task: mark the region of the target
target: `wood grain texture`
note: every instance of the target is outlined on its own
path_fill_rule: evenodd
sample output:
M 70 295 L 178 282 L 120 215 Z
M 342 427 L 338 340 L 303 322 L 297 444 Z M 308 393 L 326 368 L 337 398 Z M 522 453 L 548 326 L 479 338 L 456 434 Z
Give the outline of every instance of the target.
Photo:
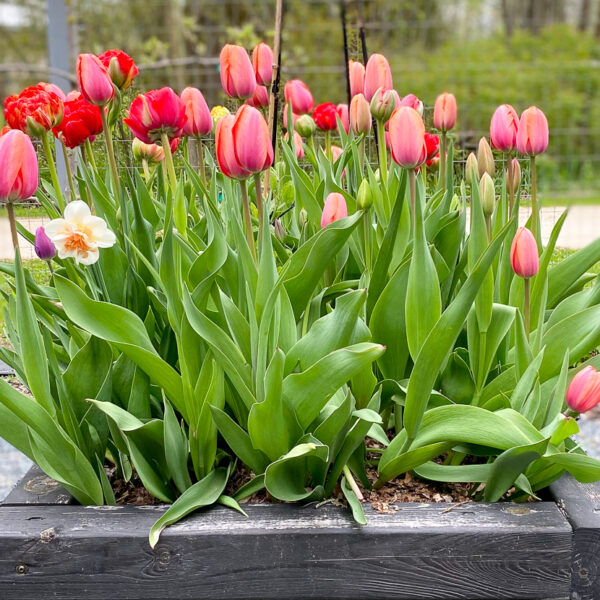
M 330 506 L 256 505 L 246 507 L 250 519 L 219 506 L 194 515 L 164 531 L 156 550 L 151 550 L 146 539 L 150 527 L 166 507 L 10 506 L 0 506 L 0 597 L 4 600 L 28 600 L 52 598 L 58 600 L 143 600 L 308 599 L 501 600 L 567 600 L 570 592 L 571 527 L 553 502 L 523 506 L 504 504 L 467 504 L 448 511 L 449 505 L 403 504 L 395 514 L 379 514 L 367 509 L 368 526 L 356 526 L 346 510 Z
M 74 502 L 72 496 L 58 483 L 46 475 L 37 465 L 33 465 L 27 472 L 22 479 L 9 493 L 0 505 L 45 504 L 70 504 Z
M 580 484 L 567 474 L 551 485 L 550 490 L 558 505 L 569 521 L 573 529 L 572 583 L 571 600 L 600 600 L 600 482 L 589 484 Z

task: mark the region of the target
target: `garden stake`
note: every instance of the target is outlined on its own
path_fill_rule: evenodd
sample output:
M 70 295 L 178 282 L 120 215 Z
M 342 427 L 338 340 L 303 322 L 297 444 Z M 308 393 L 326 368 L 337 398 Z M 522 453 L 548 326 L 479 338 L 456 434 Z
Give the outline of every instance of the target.
M 340 8 L 342 25 L 343 39 L 343 45 L 345 65 L 345 72 L 347 92 L 347 102 L 349 108 L 352 97 L 351 94 L 350 78 L 349 67 L 349 56 L 347 34 L 346 11 L 346 0 L 340 0 Z

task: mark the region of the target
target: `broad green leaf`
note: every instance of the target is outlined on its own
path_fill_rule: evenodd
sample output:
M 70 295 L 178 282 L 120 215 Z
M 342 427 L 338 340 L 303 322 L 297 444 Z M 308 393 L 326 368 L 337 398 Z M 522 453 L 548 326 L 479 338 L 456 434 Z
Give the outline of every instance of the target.
M 489 476 L 493 464 L 452 465 L 444 465 L 430 461 L 415 468 L 414 472 L 420 477 L 434 481 L 445 482 L 486 482 Z
M 351 488 L 345 477 L 342 478 L 341 487 L 342 491 L 352 511 L 353 517 L 356 522 L 361 525 L 366 525 L 367 523 L 362 505 L 355 493 Z
M 164 407 L 164 439 L 165 457 L 169 471 L 179 491 L 182 493 L 192 485 L 188 469 L 188 465 L 189 449 L 187 439 L 169 402 L 165 400 Z

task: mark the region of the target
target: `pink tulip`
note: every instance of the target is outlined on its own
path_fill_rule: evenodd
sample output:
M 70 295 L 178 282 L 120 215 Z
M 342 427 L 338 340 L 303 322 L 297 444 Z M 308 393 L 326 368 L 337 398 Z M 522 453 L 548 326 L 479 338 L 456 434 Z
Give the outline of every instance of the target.
M 346 133 L 350 132 L 349 131 L 349 110 L 347 104 L 338 104 L 336 108 L 338 116 Z
M 371 114 L 377 121 L 388 122 L 394 111 L 398 106 L 399 95 L 393 90 L 384 90 L 383 88 L 379 88 L 374 94 L 371 100 L 370 107 Z
M 308 113 L 312 111 L 314 104 L 313 96 L 305 83 L 298 79 L 294 79 L 285 83 L 284 91 L 285 101 L 291 104 L 293 113 L 298 114 Z
M 17 129 L 13 129 L 0 136 L 0 177 L 0 202 L 24 201 L 31 197 L 36 191 L 38 184 L 38 163 L 36 153 L 29 136 Z
M 332 162 L 334 162 L 334 164 L 343 153 L 343 149 L 339 146 L 335 145 L 331 145 Z
M 357 93 L 352 99 L 349 111 L 349 117 L 350 125 L 355 134 L 366 134 L 370 132 L 372 124 L 372 121 L 369 102 L 367 101 L 362 93 Z
M 403 98 L 398 102 L 397 106 L 408 106 L 415 109 L 423 117 L 423 102 L 414 94 L 409 94 Z
M 511 152 L 516 148 L 518 127 L 519 127 L 519 118 L 514 108 L 508 104 L 503 104 L 496 109 L 492 117 L 490 127 L 490 138 L 492 146 L 496 149 L 504 153 Z
M 539 267 L 539 259 L 537 243 L 531 231 L 524 227 L 519 227 L 516 233 L 511 246 L 510 254 L 511 264 L 515 274 L 527 279 L 537 274 Z
M 269 105 L 269 94 L 266 87 L 263 85 L 257 85 L 253 94 L 250 98 L 246 100 L 246 104 L 247 104 L 255 108 L 265 107 Z
M 532 106 L 527 109 L 522 113 L 518 129 L 516 140 L 516 145 L 519 153 L 532 156 L 545 152 L 548 146 L 549 136 L 548 122 L 544 114 L 539 108 Z
M 107 69 L 96 55 L 87 53 L 79 55 L 76 66 L 76 70 L 79 88 L 85 100 L 90 103 L 100 106 L 104 106 L 113 99 L 115 92 L 113 82 Z
M 261 42 L 253 49 L 252 62 L 256 80 L 259 85 L 265 85 L 270 84 L 272 80 L 273 58 L 273 51 L 266 43 Z
M 180 97 L 185 106 L 185 112 L 187 119 L 183 128 L 183 136 L 197 136 L 206 135 L 211 132 L 213 123 L 208 106 L 201 91 L 192 87 L 187 87 L 181 93 Z
M 294 130 L 294 142 L 295 152 L 298 160 L 301 160 L 305 155 L 302 138 L 298 132 Z M 284 140 L 287 142 L 289 139 L 289 131 L 284 136 Z
M 364 88 L 365 72 L 365 68 L 363 64 L 357 61 L 351 60 L 349 62 L 349 74 L 351 97 L 353 98 L 358 94 L 363 92 Z
M 227 95 L 233 98 L 245 99 L 251 96 L 254 92 L 256 85 L 256 81 L 253 67 L 249 57 L 246 51 L 243 47 L 230 44 L 226 44 L 222 49 L 220 55 L 220 75 L 222 87 Z
M 402 167 L 410 169 L 415 168 L 424 162 L 427 158 L 427 148 L 425 140 L 425 127 L 422 118 L 416 110 L 410 107 L 402 106 L 395 111 L 389 122 L 389 128 L 391 151 L 393 160 Z
M 236 179 L 245 179 L 251 175 L 239 162 L 236 156 L 233 138 L 232 130 L 235 123 L 235 117 L 232 115 L 224 115 L 217 123 L 215 131 L 215 148 L 217 161 L 222 172 L 228 177 Z
M 435 128 L 444 132 L 452 129 L 455 125 L 457 118 L 457 107 L 456 100 L 453 94 L 445 92 L 437 97 L 435 104 L 433 120 Z
M 338 220 L 348 216 L 346 201 L 343 195 L 339 193 L 330 193 L 325 200 L 323 211 L 322 210 L 321 227 L 323 228 Z
M 288 104 L 284 104 L 283 117 L 283 122 L 284 128 L 288 129 L 288 113 L 289 111 Z M 292 125 L 295 126 L 297 121 L 301 115 L 292 112 Z
M 55 93 L 64 103 L 67 99 L 65 94 L 61 88 L 54 84 L 45 82 L 40 82 L 36 85 L 43 87 L 46 91 Z
M 389 64 L 386 58 L 382 55 L 377 53 L 371 55 L 367 63 L 365 71 L 364 92 L 364 96 L 370 102 L 376 91 L 380 88 L 387 90 L 393 89 L 393 85 L 391 72 Z
M 588 411 L 600 403 L 600 375 L 593 366 L 589 365 L 576 374 L 569 385 L 566 394 L 566 404 L 574 411 L 580 413 Z
M 273 162 L 273 149 L 267 123 L 258 109 L 243 104 L 237 111 L 232 129 L 232 136 L 236 161 L 247 171 L 251 173 L 258 173 L 270 167 Z

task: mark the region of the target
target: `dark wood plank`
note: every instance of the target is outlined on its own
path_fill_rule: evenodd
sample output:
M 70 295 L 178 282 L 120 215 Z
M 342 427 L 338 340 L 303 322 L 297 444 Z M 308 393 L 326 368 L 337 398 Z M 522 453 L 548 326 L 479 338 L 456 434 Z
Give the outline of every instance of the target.
M 60 484 L 46 475 L 37 465 L 33 465 L 19 482 L 0 504 L 0 505 L 45 504 L 68 504 L 73 503 L 73 498 Z
M 0 360 L 0 376 L 14 376 L 15 372 L 13 368 L 4 362 L 4 361 Z
M 164 531 L 156 550 L 151 550 L 146 537 L 151 526 L 166 507 L 0 506 L 0 597 L 4 600 L 27 600 L 51 598 L 58 600 L 138 600 L 311 599 L 498 600 L 567 600 L 570 584 L 571 528 L 555 504 L 546 502 L 528 505 L 492 504 L 465 504 L 448 511 L 449 505 L 403 504 L 395 514 L 379 514 L 367 509 L 367 527 L 354 524 L 347 510 L 329 506 L 248 505 L 249 518 L 219 506 L 194 515 Z
M 572 586 L 571 596 L 573 600 L 600 600 L 600 482 L 589 484 L 580 484 L 567 474 L 550 486 L 551 492 L 560 508 L 568 519 L 573 529 Z

